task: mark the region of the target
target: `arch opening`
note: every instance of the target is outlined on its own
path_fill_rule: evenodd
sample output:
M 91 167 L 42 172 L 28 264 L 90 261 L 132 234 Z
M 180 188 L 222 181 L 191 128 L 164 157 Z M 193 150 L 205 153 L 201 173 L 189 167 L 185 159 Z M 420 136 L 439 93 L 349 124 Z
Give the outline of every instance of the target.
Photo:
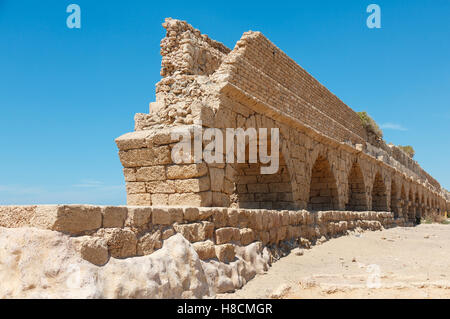
M 408 195 L 408 201 L 407 205 L 408 219 L 411 220 L 415 219 L 415 214 L 414 199 L 412 189 L 410 189 Z
M 415 203 L 416 215 L 415 213 L 416 220 L 421 218 L 422 214 L 421 210 L 420 199 L 419 193 L 416 190 L 415 199 Z
M 391 206 L 391 210 L 394 214 L 394 218 L 398 218 L 399 216 L 399 206 L 397 190 L 397 186 L 394 180 L 392 178 L 391 185 L 391 200 L 390 202 Z
M 328 160 L 324 156 L 319 156 L 314 163 L 311 176 L 308 209 L 315 210 L 328 210 L 339 209 L 338 204 L 338 194 L 336 180 L 331 170 Z
M 364 178 L 359 164 L 355 162 L 352 166 L 348 176 L 348 201 L 346 205 L 346 210 L 355 211 L 363 211 L 367 210 L 367 198 L 365 189 Z
M 236 190 L 235 200 L 239 208 L 268 209 L 273 209 L 277 210 L 288 209 L 290 210 L 298 208 L 294 201 L 290 176 L 286 163 L 282 154 L 280 152 L 279 163 L 279 168 L 277 172 L 273 174 L 261 174 L 261 163 L 248 163 L 248 155 L 246 163 L 239 163 L 234 165 L 235 172 Z M 248 146 L 247 148 L 247 156 L 248 154 Z
M 388 211 L 387 202 L 386 188 L 383 180 L 380 173 L 378 171 L 377 173 L 374 182 L 372 190 L 372 210 L 375 211 Z
M 401 215 L 404 219 L 407 215 L 407 199 L 405 190 L 404 185 L 402 185 L 401 190 L 401 195 L 400 193 L 401 199 L 401 204 L 400 202 L 401 208 Z

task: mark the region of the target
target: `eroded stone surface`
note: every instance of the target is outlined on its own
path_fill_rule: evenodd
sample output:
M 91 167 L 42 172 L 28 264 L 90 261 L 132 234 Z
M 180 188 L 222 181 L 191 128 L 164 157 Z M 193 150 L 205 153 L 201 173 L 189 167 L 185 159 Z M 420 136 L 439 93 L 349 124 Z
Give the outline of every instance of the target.
M 161 81 L 156 84 L 156 101 L 151 103 L 148 114 L 135 114 L 135 132 L 127 133 L 116 140 L 127 186 L 127 205 L 206 206 L 286 210 L 307 209 L 311 210 L 390 211 L 397 217 L 414 221 L 428 214 L 442 214 L 450 209 L 450 196 L 439 183 L 401 150 L 368 133 L 364 128 L 357 114 L 334 95 L 259 32 L 245 32 L 232 50 L 211 39 L 184 21 L 168 18 L 163 24 L 167 35 L 161 40 Z M 194 154 L 175 148 L 183 135 L 188 134 L 188 142 L 192 143 L 194 131 L 204 132 L 208 128 L 217 128 L 225 137 L 227 128 L 279 129 L 279 170 L 273 174 L 261 174 L 261 162 L 251 164 L 247 157 L 245 163 L 231 162 L 210 163 L 194 161 Z M 174 161 L 172 151 L 186 160 L 181 163 Z M 220 156 L 231 153 L 225 144 L 224 150 L 218 152 Z
M 18 228 L 14 229 L 0 228 L 0 281 L 0 298 L 199 298 L 211 296 L 218 292 L 232 291 L 239 288 L 259 271 L 266 268 L 268 263 L 268 254 L 262 253 L 259 245 L 250 245 L 243 250 L 242 257 L 227 265 L 217 262 L 204 262 L 200 260 L 193 246 L 179 234 L 167 239 L 160 250 L 150 255 L 125 259 L 112 258 L 103 266 L 99 267 L 82 259 L 76 248 L 80 241 L 58 232 L 33 228 Z

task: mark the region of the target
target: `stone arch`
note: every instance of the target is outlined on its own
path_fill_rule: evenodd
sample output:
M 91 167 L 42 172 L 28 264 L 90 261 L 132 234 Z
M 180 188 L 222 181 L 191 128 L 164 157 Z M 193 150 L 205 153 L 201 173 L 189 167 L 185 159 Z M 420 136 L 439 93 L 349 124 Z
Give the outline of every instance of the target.
M 415 206 L 416 212 L 415 217 L 420 219 L 422 215 L 420 202 L 420 198 L 418 190 L 416 190 L 415 197 Z
M 375 176 L 375 177 L 372 189 L 372 210 L 377 211 L 388 211 L 387 202 L 387 197 L 385 184 L 381 175 L 378 171 Z
M 409 219 L 411 220 L 415 218 L 414 203 L 414 198 L 412 188 L 410 186 L 409 190 L 408 195 L 407 212 L 408 218 Z
M 363 211 L 367 210 L 367 199 L 363 174 L 359 164 L 356 162 L 354 162 L 350 171 L 348 175 L 348 201 L 346 205 L 346 210 L 355 211 Z
M 282 136 L 280 134 L 280 144 L 284 145 L 280 147 L 279 160 L 279 169 L 273 174 L 261 174 L 261 166 L 267 166 L 258 161 L 255 163 L 249 163 L 249 141 L 246 141 L 246 159 L 245 163 L 241 163 L 229 164 L 234 172 L 233 177 L 236 187 L 232 200 L 238 208 L 271 209 L 282 210 L 287 209 L 292 210 L 298 208 L 298 204 L 295 200 L 293 184 L 295 182 L 293 177 L 289 159 L 289 151 L 285 146 Z M 270 149 L 270 136 L 268 136 L 268 149 Z M 256 150 L 259 152 L 259 142 Z
M 390 196 L 391 194 L 390 208 L 391 206 L 390 212 L 391 210 L 394 214 L 394 218 L 398 218 L 399 216 L 399 206 L 397 185 L 394 179 L 395 178 L 392 178 L 391 183 L 391 191 Z
M 328 210 L 339 209 L 338 194 L 336 180 L 326 157 L 319 155 L 315 161 L 311 173 L 311 178 L 310 182 L 308 208 L 312 210 Z
M 407 215 L 407 199 L 404 185 L 402 183 L 400 197 L 401 212 L 401 216 L 405 218 Z
M 422 216 L 422 217 L 426 215 L 426 210 L 425 199 L 425 195 L 423 193 L 423 189 L 422 191 L 422 196 L 420 196 L 420 209 Z

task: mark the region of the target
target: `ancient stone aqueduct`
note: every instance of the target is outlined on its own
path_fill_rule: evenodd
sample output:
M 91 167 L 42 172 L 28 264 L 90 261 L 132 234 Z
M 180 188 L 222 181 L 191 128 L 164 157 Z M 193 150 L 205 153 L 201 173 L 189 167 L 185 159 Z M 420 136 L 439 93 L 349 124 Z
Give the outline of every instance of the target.
M 135 131 L 116 138 L 126 183 L 128 206 L 57 205 L 0 206 L 0 228 L 31 228 L 57 231 L 62 236 L 67 236 L 81 257 L 102 269 L 131 257 L 144 256 L 140 261 L 147 265 L 142 278 L 132 271 L 121 273 L 126 279 L 110 282 L 101 295 L 108 297 L 200 297 L 213 293 L 229 292 L 241 287 L 257 273 L 266 270 L 270 262 L 294 247 L 308 247 L 315 242 L 365 229 L 376 230 L 397 225 L 412 225 L 418 218 L 430 213 L 443 214 L 450 209 L 448 193 L 414 161 L 398 148 L 367 134 L 358 115 L 331 93 L 259 32 L 245 32 L 232 51 L 182 21 L 167 18 L 164 25 L 168 33 L 161 43 L 162 65 L 162 79 L 156 86 L 156 102 L 150 103 L 150 113 L 135 115 Z M 173 163 L 171 153 L 178 140 L 172 133 L 208 128 L 280 128 L 280 166 L 277 174 L 261 174 L 259 163 Z M 124 289 L 124 284 L 152 280 L 144 294 L 142 289 Z M 192 272 L 200 276 L 201 286 L 194 280 L 185 280 L 183 276 L 193 264 L 197 267 Z M 173 245 L 187 247 L 184 260 L 170 253 Z M 174 267 L 180 271 L 163 271 Z M 30 231 L 18 231 L 25 236 Z M 209 287 L 205 292 L 200 286 Z M 164 255 L 177 257 L 160 258 Z
M 246 32 L 232 50 L 202 34 L 184 21 L 168 19 L 163 25 L 167 32 L 161 43 L 162 65 L 161 71 L 162 79 L 156 86 L 156 102 L 150 103 L 150 114 L 135 114 L 135 131 L 117 138 L 120 159 L 124 167 L 128 205 L 176 205 L 276 209 L 341 210 L 356 211 L 391 211 L 397 219 L 410 222 L 430 212 L 443 213 L 448 210 L 449 203 L 439 183 L 422 169 L 418 164 L 398 148 L 368 134 L 356 113 L 341 101 L 259 32 Z M 174 129 L 190 131 L 194 126 L 221 128 L 280 128 L 280 168 L 277 174 L 260 175 L 259 164 L 240 163 L 212 164 L 203 163 L 176 164 L 171 161 L 171 150 L 177 141 L 170 134 Z

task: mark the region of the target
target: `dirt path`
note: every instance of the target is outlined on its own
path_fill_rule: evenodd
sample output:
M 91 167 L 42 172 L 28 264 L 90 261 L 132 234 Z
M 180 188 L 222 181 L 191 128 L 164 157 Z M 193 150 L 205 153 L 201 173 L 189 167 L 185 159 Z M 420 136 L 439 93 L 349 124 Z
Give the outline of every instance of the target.
M 294 250 L 289 255 L 274 263 L 267 273 L 257 276 L 240 290 L 234 293 L 218 296 L 224 298 L 352 298 L 450 298 L 450 225 L 432 224 L 423 224 L 416 227 L 399 227 L 377 232 L 367 232 L 357 235 L 350 235 L 328 241 L 309 250 Z

